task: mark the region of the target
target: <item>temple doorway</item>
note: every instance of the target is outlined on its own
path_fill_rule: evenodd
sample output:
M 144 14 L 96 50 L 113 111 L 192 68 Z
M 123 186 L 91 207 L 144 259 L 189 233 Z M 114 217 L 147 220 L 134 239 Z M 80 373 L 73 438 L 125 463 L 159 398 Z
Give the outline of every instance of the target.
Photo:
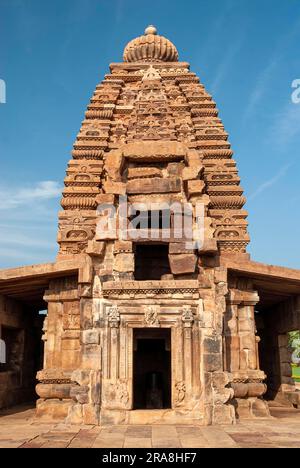
M 135 329 L 133 337 L 133 409 L 166 409 L 171 408 L 171 329 L 154 329 Z

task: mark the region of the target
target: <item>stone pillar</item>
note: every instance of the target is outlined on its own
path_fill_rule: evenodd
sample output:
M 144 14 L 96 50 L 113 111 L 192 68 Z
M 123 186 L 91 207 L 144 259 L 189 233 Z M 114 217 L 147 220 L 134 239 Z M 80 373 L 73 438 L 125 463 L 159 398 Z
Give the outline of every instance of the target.
M 184 378 L 186 390 L 187 395 L 190 396 L 192 389 L 192 329 L 194 321 L 194 317 L 191 308 L 185 305 L 182 316 L 183 328 L 183 360 Z
M 52 280 L 49 285 L 49 289 L 45 292 L 44 299 L 48 304 L 48 314 L 44 326 L 44 334 L 43 339 L 45 344 L 44 351 L 44 369 L 38 372 L 37 377 L 39 383 L 36 387 L 36 391 L 40 398 L 37 402 L 37 416 L 46 419 L 62 420 L 66 418 L 70 409 L 73 404 L 71 397 L 72 382 L 71 378 L 72 372 L 80 365 L 80 316 L 79 307 L 78 284 L 77 279 L 72 277 L 62 279 Z
M 86 257 L 85 267 L 80 271 L 79 278 L 79 285 L 78 289 L 80 300 L 80 329 L 81 357 L 80 361 L 71 376 L 73 384 L 71 394 L 74 404 L 70 409 L 68 415 L 67 422 L 71 424 L 86 424 L 95 425 L 99 424 L 101 392 L 102 355 L 101 338 L 101 328 L 101 300 L 94 296 L 101 296 L 101 292 L 97 289 L 99 284 L 97 279 L 94 275 L 91 259 Z
M 232 404 L 233 391 L 230 387 L 232 377 L 229 370 L 224 367 L 223 360 L 223 320 L 226 310 L 226 304 L 225 297 L 227 293 L 227 274 L 226 270 L 219 269 L 214 271 L 210 279 L 212 269 L 203 270 L 203 280 L 206 280 L 205 285 L 215 286 L 209 289 L 201 290 L 201 297 L 203 297 L 204 308 L 201 323 L 203 358 L 204 381 L 205 401 L 205 424 L 212 424 L 216 425 L 227 424 L 233 424 L 235 421 L 235 415 L 234 408 Z
M 256 336 L 256 330 L 254 314 L 256 305 L 259 301 L 259 297 L 255 291 L 247 291 L 231 289 L 228 295 L 224 329 L 226 354 L 225 363 L 227 370 L 231 372 L 233 376 L 232 387 L 234 391 L 234 396 L 237 415 L 240 418 L 244 417 L 269 416 L 269 411 L 267 405 L 262 399 L 267 389 L 264 381 L 266 377 L 263 371 L 259 370 L 258 347 L 259 337 Z

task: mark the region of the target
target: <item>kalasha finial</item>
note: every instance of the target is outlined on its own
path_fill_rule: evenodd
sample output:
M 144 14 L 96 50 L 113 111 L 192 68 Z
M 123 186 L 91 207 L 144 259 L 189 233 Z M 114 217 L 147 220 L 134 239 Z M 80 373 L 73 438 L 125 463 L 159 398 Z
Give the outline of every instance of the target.
M 145 30 L 144 35 L 136 38 L 129 42 L 125 48 L 123 56 L 124 62 L 178 62 L 178 53 L 176 48 L 173 43 L 164 37 L 157 34 L 157 30 L 153 25 L 149 25 Z
M 145 30 L 145 35 L 151 35 L 149 34 L 155 35 L 157 34 L 157 30 L 153 25 L 149 25 Z

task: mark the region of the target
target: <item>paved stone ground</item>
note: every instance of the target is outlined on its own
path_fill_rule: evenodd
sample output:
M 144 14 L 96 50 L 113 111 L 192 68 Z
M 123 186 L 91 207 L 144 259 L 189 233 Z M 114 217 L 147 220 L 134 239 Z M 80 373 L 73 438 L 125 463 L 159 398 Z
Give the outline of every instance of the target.
M 34 420 L 34 409 L 23 406 L 0 413 L 0 448 L 131 448 L 181 448 L 216 448 L 220 447 L 231 448 L 284 448 L 291 447 L 300 448 L 300 410 L 277 408 L 271 409 L 273 418 L 244 421 L 235 426 L 207 427 L 185 426 L 115 426 L 102 428 L 89 426 L 68 426 L 61 424 L 52 424 L 40 423 Z

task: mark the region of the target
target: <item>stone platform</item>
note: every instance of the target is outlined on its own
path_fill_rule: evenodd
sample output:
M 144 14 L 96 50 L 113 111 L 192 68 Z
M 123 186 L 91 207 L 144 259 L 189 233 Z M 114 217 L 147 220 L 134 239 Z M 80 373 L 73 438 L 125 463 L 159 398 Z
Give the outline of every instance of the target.
M 244 421 L 233 426 L 203 427 L 188 425 L 184 426 L 168 425 L 161 426 L 151 425 L 146 426 L 140 425 L 101 427 L 67 425 L 63 424 L 47 424 L 38 422 L 35 418 L 35 408 L 22 406 L 11 409 L 0 413 L 0 448 L 152 448 L 282 448 L 300 448 L 300 410 L 281 408 L 271 408 L 272 418 Z

